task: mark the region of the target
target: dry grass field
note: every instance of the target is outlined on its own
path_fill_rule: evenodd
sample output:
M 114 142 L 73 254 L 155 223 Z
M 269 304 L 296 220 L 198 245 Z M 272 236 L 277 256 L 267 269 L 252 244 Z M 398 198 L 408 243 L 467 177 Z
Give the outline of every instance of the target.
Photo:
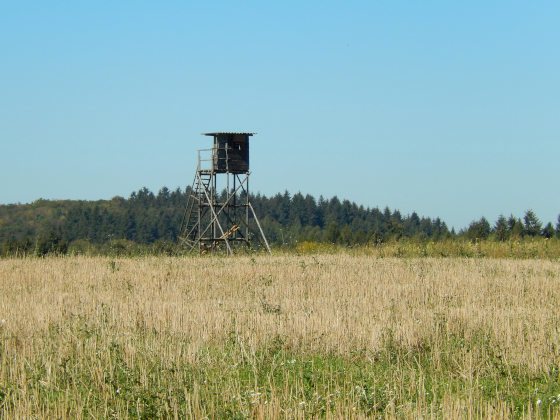
M 335 254 L 184 258 L 168 257 L 129 258 L 81 257 L 0 260 L 0 410 L 2 418 L 304 418 L 439 417 L 448 418 L 560 417 L 560 261 L 471 258 L 384 258 L 342 253 Z

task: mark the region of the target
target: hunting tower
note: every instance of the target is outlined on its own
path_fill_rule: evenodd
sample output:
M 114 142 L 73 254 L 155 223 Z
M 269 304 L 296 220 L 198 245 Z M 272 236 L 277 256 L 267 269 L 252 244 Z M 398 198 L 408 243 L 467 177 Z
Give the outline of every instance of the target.
M 222 248 L 230 255 L 242 244 L 247 248 L 251 247 L 255 241 L 265 247 L 269 253 L 270 248 L 253 208 L 249 200 L 249 140 L 255 133 L 214 132 L 203 134 L 213 137 L 213 148 L 198 150 L 198 163 L 183 219 L 180 237 L 180 243 L 191 251 L 197 249 L 199 253 L 203 254 L 209 251 Z

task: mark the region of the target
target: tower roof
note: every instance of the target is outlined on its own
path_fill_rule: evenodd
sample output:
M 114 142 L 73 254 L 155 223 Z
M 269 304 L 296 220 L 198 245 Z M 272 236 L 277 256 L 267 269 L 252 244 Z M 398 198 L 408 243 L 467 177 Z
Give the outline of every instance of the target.
M 226 135 L 243 135 L 252 136 L 258 133 L 248 132 L 213 132 L 209 133 L 201 133 L 206 136 Z

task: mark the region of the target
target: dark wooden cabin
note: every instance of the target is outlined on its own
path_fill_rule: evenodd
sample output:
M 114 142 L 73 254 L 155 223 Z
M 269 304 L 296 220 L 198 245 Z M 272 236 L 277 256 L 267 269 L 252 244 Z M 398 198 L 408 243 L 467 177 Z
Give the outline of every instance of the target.
M 214 137 L 213 154 L 213 168 L 216 173 L 232 173 L 236 174 L 247 173 L 249 170 L 249 137 L 256 133 L 215 132 L 217 133 L 204 133 L 204 135 Z

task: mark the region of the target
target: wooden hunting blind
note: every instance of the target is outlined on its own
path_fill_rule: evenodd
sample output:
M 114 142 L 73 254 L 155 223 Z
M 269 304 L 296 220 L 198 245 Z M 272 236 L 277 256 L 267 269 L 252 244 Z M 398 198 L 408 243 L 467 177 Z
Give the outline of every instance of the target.
M 257 243 L 262 245 L 270 252 L 268 243 L 249 199 L 249 138 L 256 133 L 225 132 L 211 132 L 203 135 L 213 137 L 213 148 L 199 150 L 197 168 L 189 196 L 181 228 L 180 243 L 190 250 L 198 249 L 201 254 L 224 247 L 228 254 L 232 254 L 238 245 L 244 245 L 248 248 Z
M 214 150 L 217 152 L 213 155 L 214 161 L 214 167 L 217 173 L 223 173 L 230 172 L 236 174 L 241 174 L 249 171 L 249 137 L 255 133 L 205 133 L 206 136 L 213 136 L 214 140 Z

